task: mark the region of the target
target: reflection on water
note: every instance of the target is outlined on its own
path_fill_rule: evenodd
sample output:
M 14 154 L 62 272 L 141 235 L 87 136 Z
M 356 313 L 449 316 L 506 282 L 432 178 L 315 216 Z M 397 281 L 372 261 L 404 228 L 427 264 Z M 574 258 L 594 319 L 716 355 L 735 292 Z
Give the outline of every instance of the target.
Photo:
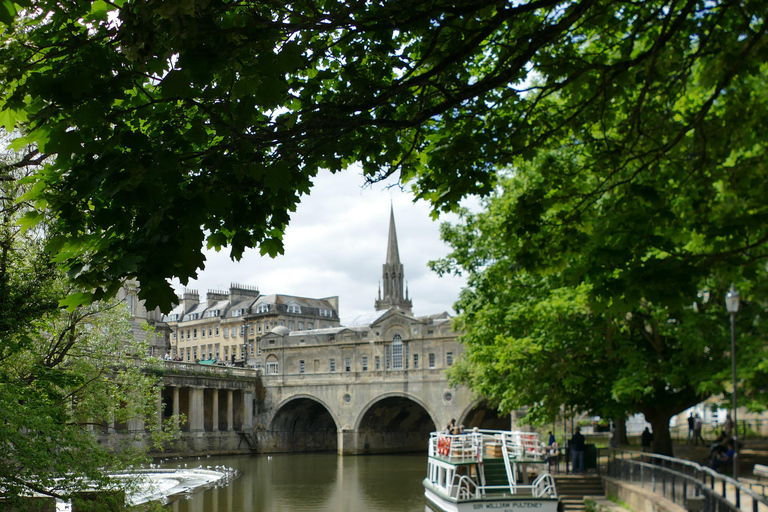
M 301 512 L 305 511 L 336 512 L 422 512 L 425 508 L 422 483 L 426 469 L 426 455 L 388 455 L 340 457 L 334 454 L 279 454 L 265 455 L 191 458 L 183 461 L 169 461 L 164 465 L 171 467 L 187 462 L 190 467 L 222 464 L 238 470 L 242 475 L 227 487 L 207 490 L 171 504 L 173 512 Z

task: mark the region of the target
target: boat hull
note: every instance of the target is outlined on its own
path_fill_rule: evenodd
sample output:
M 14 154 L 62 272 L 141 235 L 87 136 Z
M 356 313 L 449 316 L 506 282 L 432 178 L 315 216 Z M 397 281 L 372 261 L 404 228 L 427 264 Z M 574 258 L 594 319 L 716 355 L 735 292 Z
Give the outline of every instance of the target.
M 470 499 L 458 499 L 447 497 L 442 493 L 433 489 L 429 482 L 425 480 L 425 497 L 430 508 L 439 512 L 469 512 L 488 511 L 541 512 L 558 512 L 560 502 L 555 498 L 536 498 L 529 496 L 515 496 L 493 497 Z

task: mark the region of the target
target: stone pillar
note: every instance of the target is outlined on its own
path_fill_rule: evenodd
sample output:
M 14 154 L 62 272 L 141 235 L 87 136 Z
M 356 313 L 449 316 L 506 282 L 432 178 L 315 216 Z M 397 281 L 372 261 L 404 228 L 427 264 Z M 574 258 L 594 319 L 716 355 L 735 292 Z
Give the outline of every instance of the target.
M 173 387 L 173 402 L 172 407 L 173 411 L 172 413 L 174 417 L 173 423 L 175 430 L 179 428 L 180 403 L 180 393 L 178 387 Z
M 244 391 L 243 396 L 244 405 L 243 403 L 243 427 L 242 427 L 244 431 L 249 431 L 253 429 L 253 394 L 245 392 Z
M 204 431 L 204 390 L 201 388 L 190 388 L 190 413 L 189 423 L 191 432 L 200 432 Z
M 232 431 L 234 423 L 234 399 L 232 390 L 227 390 L 227 431 Z
M 142 432 L 144 429 L 144 420 L 141 418 L 129 418 L 126 423 L 127 429 L 129 433 L 133 433 Z
M 214 388 L 213 395 L 212 411 L 213 425 L 212 430 L 215 432 L 219 431 L 219 402 L 218 404 L 219 390 Z
M 157 397 L 157 408 L 156 406 L 157 422 L 158 422 L 157 429 L 158 432 L 162 431 L 163 427 L 163 410 L 162 393 L 162 389 L 159 389 Z

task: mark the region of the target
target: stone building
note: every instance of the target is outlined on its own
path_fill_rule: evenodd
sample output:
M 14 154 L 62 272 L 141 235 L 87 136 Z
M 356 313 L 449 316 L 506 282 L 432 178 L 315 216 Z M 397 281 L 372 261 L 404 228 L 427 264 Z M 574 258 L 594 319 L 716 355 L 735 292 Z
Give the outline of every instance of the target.
M 343 326 L 312 330 L 297 330 L 277 326 L 261 338 L 260 354 L 267 375 L 342 374 L 364 374 L 379 375 L 383 372 L 415 370 L 442 370 L 452 365 L 460 350 L 456 334 L 451 327 L 450 317 L 447 312 L 418 318 L 412 315 L 412 303 L 405 284 L 403 266 L 400 262 L 394 216 L 391 211 L 386 261 L 382 268 L 382 285 L 374 304 L 374 312 L 345 321 Z
M 139 283 L 134 280 L 128 280 L 117 293 L 116 300 L 124 302 L 128 308 L 133 338 L 137 341 L 141 342 L 148 339 L 150 356 L 163 357 L 170 349 L 170 341 L 171 329 L 165 321 L 159 307 L 151 311 L 146 310 L 145 301 L 138 299 Z M 145 326 L 150 327 L 149 331 Z
M 182 300 L 165 318 L 170 328 L 171 358 L 187 362 L 218 362 L 258 367 L 262 364 L 258 354 L 258 337 L 275 327 L 282 326 L 311 331 L 318 328 L 327 328 L 339 325 L 338 308 L 338 297 L 315 299 L 278 294 L 262 295 L 258 289 L 233 283 L 228 291 L 208 291 L 205 302 L 200 302 L 198 292 L 194 290 L 185 290 Z

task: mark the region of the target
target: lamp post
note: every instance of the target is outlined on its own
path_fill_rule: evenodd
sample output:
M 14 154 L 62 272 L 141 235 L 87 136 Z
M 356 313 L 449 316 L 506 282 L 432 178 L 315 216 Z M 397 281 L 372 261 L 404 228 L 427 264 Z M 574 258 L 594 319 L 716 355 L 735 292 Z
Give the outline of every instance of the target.
M 732 400 L 734 430 L 733 443 L 734 450 L 733 461 L 733 478 L 738 480 L 738 429 L 737 406 L 737 378 L 736 371 L 735 338 L 735 316 L 738 311 L 740 303 L 740 295 L 732 285 L 725 298 L 726 308 L 730 315 L 731 325 L 731 348 L 732 370 L 732 383 L 733 387 Z

